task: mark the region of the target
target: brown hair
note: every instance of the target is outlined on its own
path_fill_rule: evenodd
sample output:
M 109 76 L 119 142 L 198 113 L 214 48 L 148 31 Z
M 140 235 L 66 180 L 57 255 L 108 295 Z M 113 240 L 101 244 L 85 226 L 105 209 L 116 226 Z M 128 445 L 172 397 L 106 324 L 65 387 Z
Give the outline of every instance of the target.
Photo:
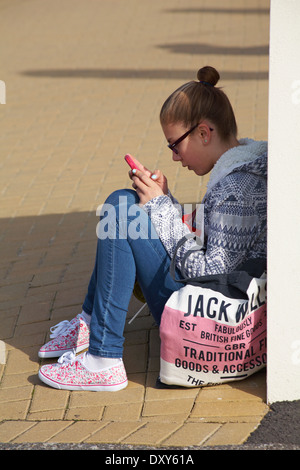
M 223 140 L 227 140 L 231 136 L 237 136 L 237 126 L 233 110 L 227 95 L 219 88 L 215 87 L 220 78 L 220 76 L 216 69 L 210 66 L 205 66 L 198 71 L 197 75 L 198 81 L 191 81 L 183 85 L 173 92 L 165 102 L 162 107 L 160 114 L 160 118 L 161 124 L 168 124 L 182 122 L 187 127 L 191 127 L 199 123 L 205 119 L 209 120 L 216 128 L 220 136 Z

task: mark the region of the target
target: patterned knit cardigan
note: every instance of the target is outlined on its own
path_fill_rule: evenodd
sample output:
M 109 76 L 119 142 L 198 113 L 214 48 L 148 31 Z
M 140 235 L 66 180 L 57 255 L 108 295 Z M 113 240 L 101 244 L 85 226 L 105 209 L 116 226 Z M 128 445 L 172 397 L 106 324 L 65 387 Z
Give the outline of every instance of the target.
M 185 275 L 189 277 L 230 272 L 246 261 L 251 258 L 266 258 L 267 232 L 267 143 L 263 141 L 256 141 L 249 139 L 241 139 L 238 146 L 229 150 L 221 156 L 211 172 L 206 194 L 202 202 L 204 206 L 204 216 L 201 221 L 204 226 L 204 239 L 201 246 L 193 239 L 188 240 L 178 251 L 176 257 L 176 266 L 180 269 L 184 255 L 191 249 L 191 252 L 185 261 Z M 178 242 L 183 236 L 191 233 L 189 228 L 182 220 L 182 213 L 176 200 L 170 193 L 164 196 L 159 196 L 146 203 L 143 207 L 148 214 L 169 256 L 173 257 Z

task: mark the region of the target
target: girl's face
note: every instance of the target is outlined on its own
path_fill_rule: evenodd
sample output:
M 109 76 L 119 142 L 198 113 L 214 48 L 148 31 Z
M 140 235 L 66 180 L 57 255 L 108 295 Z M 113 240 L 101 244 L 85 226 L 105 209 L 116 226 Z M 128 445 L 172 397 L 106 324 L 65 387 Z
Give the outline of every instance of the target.
M 201 130 L 201 126 L 199 126 L 193 131 L 175 147 L 177 154 L 173 149 L 172 153 L 172 157 L 175 162 L 181 162 L 182 166 L 194 171 L 199 176 L 204 175 L 211 171 L 215 163 L 209 149 L 210 147 L 208 138 Z M 166 138 L 169 144 L 173 144 L 176 141 L 189 130 L 185 127 L 183 123 L 172 123 L 163 125 L 162 128 Z

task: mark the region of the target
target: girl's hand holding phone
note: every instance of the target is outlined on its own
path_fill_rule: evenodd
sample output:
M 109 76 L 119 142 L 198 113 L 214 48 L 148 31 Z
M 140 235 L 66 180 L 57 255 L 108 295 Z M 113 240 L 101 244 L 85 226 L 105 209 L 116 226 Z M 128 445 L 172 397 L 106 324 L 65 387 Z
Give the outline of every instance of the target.
M 168 194 L 168 189 L 167 180 L 165 176 L 158 170 L 153 173 L 141 164 L 138 160 L 131 156 L 132 155 L 127 154 L 124 158 L 132 169 L 129 173 L 129 177 L 133 180 L 133 186 L 139 196 L 141 204 L 144 204 L 155 197 L 161 195 Z

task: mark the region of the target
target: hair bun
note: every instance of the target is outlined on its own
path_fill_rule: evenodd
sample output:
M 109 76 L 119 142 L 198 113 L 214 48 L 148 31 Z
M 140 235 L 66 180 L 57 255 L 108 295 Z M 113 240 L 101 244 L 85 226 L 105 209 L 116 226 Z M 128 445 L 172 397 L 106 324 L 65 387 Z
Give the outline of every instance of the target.
M 210 86 L 215 86 L 219 80 L 220 78 L 218 71 L 214 68 L 210 66 L 205 66 L 198 70 L 197 77 L 200 82 L 207 82 L 205 83 L 212 85 Z

